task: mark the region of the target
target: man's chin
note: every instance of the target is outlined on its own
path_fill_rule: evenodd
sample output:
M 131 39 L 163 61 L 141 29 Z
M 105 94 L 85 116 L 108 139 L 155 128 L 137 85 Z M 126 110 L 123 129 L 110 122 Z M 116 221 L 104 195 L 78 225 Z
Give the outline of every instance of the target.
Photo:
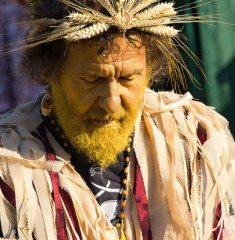
M 126 131 L 124 135 L 120 128 L 118 132 L 117 130 L 109 127 L 100 127 L 95 130 L 91 131 L 82 133 L 78 135 L 71 141 L 74 147 L 77 151 L 82 153 L 87 156 L 90 162 L 96 163 L 102 167 L 107 167 L 111 164 L 115 163 L 117 160 L 117 155 L 125 149 L 128 143 L 127 139 L 129 134 Z

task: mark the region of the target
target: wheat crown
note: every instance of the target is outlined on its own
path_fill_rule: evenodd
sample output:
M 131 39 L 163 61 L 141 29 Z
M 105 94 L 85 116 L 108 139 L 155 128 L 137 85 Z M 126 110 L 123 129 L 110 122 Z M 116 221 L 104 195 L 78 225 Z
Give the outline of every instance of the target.
M 33 24 L 50 26 L 54 30 L 34 43 L 36 45 L 46 42 L 53 41 L 62 38 L 72 41 L 78 41 L 82 39 L 88 39 L 100 35 L 108 30 L 112 27 L 118 28 L 120 31 L 124 32 L 131 29 L 135 29 L 155 35 L 172 38 L 178 37 L 180 30 L 175 29 L 173 25 L 178 23 L 199 22 L 214 22 L 213 16 L 197 15 L 199 16 L 183 15 L 180 14 L 184 9 L 175 10 L 173 2 L 161 3 L 160 0 L 94 0 L 105 8 L 109 16 L 87 6 L 76 0 L 59 0 L 57 1 L 63 3 L 74 10 L 61 20 L 57 20 L 44 18 L 32 22 Z
M 124 33 L 131 29 L 136 29 L 141 32 L 145 32 L 152 35 L 159 37 L 159 49 L 166 55 L 171 71 L 171 80 L 176 83 L 175 79 L 179 79 L 184 86 L 186 82 L 184 72 L 186 71 L 191 80 L 196 80 L 189 70 L 180 54 L 176 57 L 169 49 L 175 48 L 176 52 L 180 47 L 193 59 L 196 64 L 203 72 L 200 61 L 181 40 L 179 36 L 180 30 L 175 29 L 175 24 L 195 22 L 212 23 L 217 22 L 217 15 L 209 15 L 199 14 L 193 16 L 189 14 L 183 14 L 186 9 L 195 8 L 197 2 L 202 2 L 201 5 L 209 3 L 202 3 L 206 0 L 201 0 L 176 8 L 173 2 L 160 2 L 160 0 L 94 0 L 93 2 L 97 3 L 105 10 L 105 14 L 101 11 L 91 7 L 89 4 L 84 4 L 82 0 L 57 0 L 58 3 L 66 5 L 71 11 L 61 19 L 41 18 L 27 22 L 31 27 L 28 37 L 23 41 L 27 45 L 21 48 L 29 48 L 60 39 L 66 39 L 67 41 L 76 42 L 82 39 L 88 39 L 100 35 L 113 27 Z M 37 30 L 46 26 L 49 31 L 40 35 Z M 39 0 L 31 0 L 34 4 L 38 4 Z

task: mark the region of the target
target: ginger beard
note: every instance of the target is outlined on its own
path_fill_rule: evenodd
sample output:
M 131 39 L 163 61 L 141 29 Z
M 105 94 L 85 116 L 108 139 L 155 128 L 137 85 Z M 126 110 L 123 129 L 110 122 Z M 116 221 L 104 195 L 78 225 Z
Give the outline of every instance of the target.
M 69 104 L 66 99 L 62 90 L 56 83 L 51 83 L 54 108 L 60 124 L 73 147 L 79 152 L 87 156 L 89 161 L 97 163 L 101 167 L 105 168 L 114 163 L 117 162 L 117 154 L 125 150 L 129 143 L 128 138 L 134 130 L 135 122 L 143 100 L 144 88 L 142 91 L 138 99 L 138 104 L 136 108 L 129 111 L 122 106 L 119 111 L 113 114 L 109 114 L 102 109 L 90 110 L 84 114 L 81 114 L 76 111 L 76 102 Z M 110 120 L 114 121 L 107 127 L 96 127 L 91 121 L 91 119 Z

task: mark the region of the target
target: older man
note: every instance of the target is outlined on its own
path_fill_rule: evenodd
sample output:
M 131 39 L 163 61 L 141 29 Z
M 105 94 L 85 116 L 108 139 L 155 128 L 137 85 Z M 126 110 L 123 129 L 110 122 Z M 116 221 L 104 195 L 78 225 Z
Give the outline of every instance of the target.
M 187 70 L 177 50 L 178 45 L 184 46 L 178 35 L 178 31 L 167 25 L 176 22 L 180 19 L 171 3 L 160 3 L 156 1 L 55 1 L 35 1 L 33 5 L 35 21 L 31 21 L 32 29 L 27 38 L 28 48 L 22 61 L 24 71 L 39 82 L 49 84 L 37 101 L 29 103 L 1 116 L 0 121 L 1 162 L 0 167 L 0 216 L 3 238 L 38 239 L 136 239 L 234 239 L 234 194 L 231 190 L 231 186 L 234 182 L 235 145 L 227 127 L 227 121 L 210 108 L 193 100 L 191 94 L 179 95 L 169 92 L 153 92 L 148 87 L 151 81 L 158 81 L 167 75 L 173 78 L 175 74 L 183 77 L 179 68 Z

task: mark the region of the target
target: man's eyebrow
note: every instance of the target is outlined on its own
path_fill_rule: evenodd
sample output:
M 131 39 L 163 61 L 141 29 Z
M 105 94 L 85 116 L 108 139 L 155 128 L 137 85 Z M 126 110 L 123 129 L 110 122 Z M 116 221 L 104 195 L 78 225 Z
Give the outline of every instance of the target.
M 134 76 L 141 76 L 144 74 L 141 72 L 133 72 L 135 73 L 120 75 L 125 77 L 127 78 L 130 78 Z
M 85 77 L 87 76 L 92 78 L 93 77 L 101 76 L 105 77 L 109 75 L 108 74 L 103 68 L 98 65 L 94 65 L 92 63 L 89 67 L 89 69 L 87 69 L 86 65 L 82 66 L 81 66 L 77 69 L 75 68 L 70 70 L 70 75 L 75 76 L 79 75 L 80 76 Z M 144 70 L 144 68 L 142 64 L 138 64 L 131 68 L 127 68 L 125 65 L 124 67 L 122 70 L 121 76 L 130 77 L 134 75 L 142 75 Z
M 130 68 L 126 69 L 124 68 L 122 72 L 125 76 L 141 75 L 142 75 L 144 71 L 144 68 L 141 66 L 140 66 L 136 68 Z
M 70 71 L 70 74 L 73 75 L 78 76 L 76 75 L 82 76 L 97 77 L 97 75 L 104 75 L 104 74 L 103 72 L 98 70 L 99 69 L 93 70 L 89 69 L 91 70 L 88 71 L 84 69 L 85 70 L 80 71 L 82 70 L 78 70 Z

